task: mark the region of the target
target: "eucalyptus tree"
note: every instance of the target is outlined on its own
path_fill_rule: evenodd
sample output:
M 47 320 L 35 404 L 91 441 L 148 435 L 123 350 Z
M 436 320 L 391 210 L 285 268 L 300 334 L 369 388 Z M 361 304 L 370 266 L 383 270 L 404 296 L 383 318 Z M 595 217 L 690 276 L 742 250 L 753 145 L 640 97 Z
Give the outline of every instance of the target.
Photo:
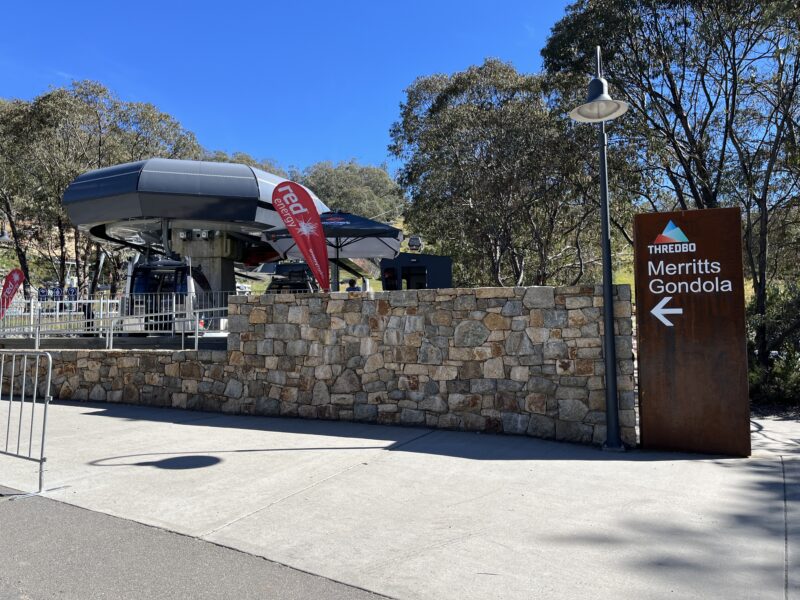
M 335 164 L 327 161 L 316 163 L 301 171 L 295 169 L 290 172 L 291 177 L 311 189 L 327 204 L 332 208 L 387 222 L 395 220 L 401 216 L 406 205 L 402 190 L 391 177 L 384 166 L 361 165 L 353 159 Z
M 418 78 L 407 90 L 400 117 L 392 128 L 390 151 L 404 163 L 398 176 L 411 201 L 406 221 L 440 251 L 454 257 L 456 280 L 460 283 L 506 285 L 576 283 L 595 271 L 598 261 L 597 179 L 591 131 L 572 126 L 564 103 L 573 99 L 575 78 L 554 78 L 518 73 L 511 64 L 489 58 L 482 64 L 451 75 L 436 75 Z M 618 214 L 617 224 L 624 230 L 624 211 Z M 617 149 L 612 151 L 612 160 L 619 164 Z M 626 172 L 622 163 L 616 173 Z
M 741 206 L 743 213 L 744 258 L 753 289 L 752 319 L 754 358 L 762 370 L 769 371 L 773 355 L 789 336 L 800 334 L 800 314 L 795 313 L 779 335 L 772 335 L 767 301 L 797 275 L 800 254 L 788 231 L 797 231 L 800 188 L 797 135 L 800 124 L 800 43 L 800 7 L 789 0 L 734 0 L 727 2 L 648 0 L 633 3 L 623 0 L 580 0 L 568 7 L 566 15 L 556 24 L 542 53 L 549 73 L 591 73 L 593 49 L 600 42 L 606 62 L 604 73 L 618 95 L 632 106 L 624 135 L 637 150 L 640 169 L 647 173 L 654 188 L 642 190 L 641 200 L 655 210 Z
M 247 153 L 239 151 L 229 154 L 224 151 L 218 150 L 214 151 L 205 151 L 202 157 L 204 160 L 216 162 L 230 162 L 248 165 L 273 174 L 286 177 L 287 173 L 276 161 L 267 158 L 257 159 Z
M 28 263 L 24 255 L 32 250 L 40 252 L 51 261 L 55 278 L 62 286 L 66 281 L 68 260 L 74 259 L 79 284 L 84 290 L 88 282 L 87 257 L 94 253 L 95 268 L 99 262 L 100 248 L 81 234 L 69 221 L 61 205 L 61 199 L 68 184 L 78 175 L 88 170 L 156 156 L 171 158 L 199 158 L 201 150 L 193 134 L 187 131 L 173 118 L 149 104 L 122 101 L 99 83 L 81 80 L 66 88 L 51 89 L 30 101 L 16 100 L 4 103 L 0 115 L 0 180 L 13 183 L 0 206 L 12 227 L 12 238 L 15 227 L 26 226 L 32 235 L 17 244 L 20 263 Z

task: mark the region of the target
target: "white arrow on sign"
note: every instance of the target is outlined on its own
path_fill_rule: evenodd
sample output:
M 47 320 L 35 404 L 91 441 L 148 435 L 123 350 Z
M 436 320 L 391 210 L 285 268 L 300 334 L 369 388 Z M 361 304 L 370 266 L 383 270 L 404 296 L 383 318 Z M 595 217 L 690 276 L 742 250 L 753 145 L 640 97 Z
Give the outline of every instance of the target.
M 665 296 L 650 312 L 665 325 L 670 327 L 674 324 L 663 315 L 669 314 L 683 314 L 683 308 L 665 308 L 665 306 L 672 298 L 672 296 Z

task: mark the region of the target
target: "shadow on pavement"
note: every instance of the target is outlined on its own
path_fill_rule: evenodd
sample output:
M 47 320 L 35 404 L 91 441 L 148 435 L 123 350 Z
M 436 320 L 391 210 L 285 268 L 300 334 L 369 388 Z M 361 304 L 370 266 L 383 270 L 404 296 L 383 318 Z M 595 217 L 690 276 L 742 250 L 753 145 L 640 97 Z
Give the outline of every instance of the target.
M 295 418 L 221 414 L 165 408 L 86 402 L 58 402 L 58 404 L 86 409 L 86 415 L 142 422 L 172 423 L 177 425 L 211 427 L 346 438 L 392 442 L 388 445 L 317 446 L 304 448 L 280 447 L 208 449 L 175 453 L 169 455 L 205 455 L 232 452 L 293 452 L 311 450 L 358 450 L 370 448 L 448 456 L 477 460 L 502 461 L 527 460 L 621 461 L 647 461 L 716 460 L 734 462 L 742 459 L 684 453 L 632 450 L 622 453 L 605 452 L 594 446 L 544 440 L 523 436 L 489 434 L 337 421 L 308 420 Z M 109 466 L 128 458 L 149 457 L 154 454 L 108 457 L 90 463 L 98 466 Z

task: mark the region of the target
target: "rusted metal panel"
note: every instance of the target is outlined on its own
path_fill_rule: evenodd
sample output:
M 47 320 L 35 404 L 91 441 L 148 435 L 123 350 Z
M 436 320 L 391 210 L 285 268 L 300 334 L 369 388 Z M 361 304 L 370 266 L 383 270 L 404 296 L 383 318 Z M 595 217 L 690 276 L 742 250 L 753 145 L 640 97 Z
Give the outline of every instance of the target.
M 643 447 L 743 456 L 750 455 L 749 409 L 740 213 L 738 208 L 640 214 L 634 220 L 641 440 Z

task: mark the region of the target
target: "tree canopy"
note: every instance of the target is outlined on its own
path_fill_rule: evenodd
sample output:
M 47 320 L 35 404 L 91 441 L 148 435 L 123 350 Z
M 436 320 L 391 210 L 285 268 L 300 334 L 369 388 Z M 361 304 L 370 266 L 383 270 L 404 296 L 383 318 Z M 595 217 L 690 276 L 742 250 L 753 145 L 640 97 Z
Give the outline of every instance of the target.
M 388 173 L 385 167 L 359 165 L 354 159 L 336 164 L 329 162 L 319 162 L 301 171 L 295 169 L 290 172 L 290 178 L 312 189 L 316 195 L 332 208 L 387 222 L 397 219 L 403 212 L 406 203 L 401 189 Z
M 149 103 L 123 101 L 98 82 L 77 81 L 66 87 L 54 88 L 30 100 L 0 100 L 0 215 L 10 229 L 14 252 L 26 277 L 25 294 L 30 294 L 30 258 L 43 259 L 48 271 L 39 277 L 65 285 L 69 273 L 76 277 L 82 292 L 92 292 L 97 281 L 102 253 L 107 256 L 113 286 L 118 279 L 125 260 L 120 252 L 83 236 L 69 221 L 61 205 L 64 190 L 75 177 L 89 170 L 155 157 L 210 160 L 246 164 L 286 178 L 287 170 L 271 159 L 257 159 L 244 152 L 209 151 L 202 148 L 193 133 L 187 130 L 173 117 Z M 384 168 L 365 166 L 351 161 L 339 164 L 318 163 L 301 172 L 294 170 L 292 175 L 310 187 L 332 207 L 386 220 L 394 219 L 402 213 L 405 203 L 401 190 Z
M 61 197 L 70 182 L 84 171 L 155 156 L 174 158 L 198 158 L 201 151 L 194 134 L 186 130 L 172 117 L 160 111 L 153 104 L 122 101 L 99 83 L 81 80 L 66 88 L 55 88 L 29 101 L 16 100 L 0 103 L 0 210 L 10 226 L 17 256 L 26 278 L 26 294 L 29 283 L 28 253 L 33 252 L 44 255 L 52 267 L 53 278 L 63 286 L 66 280 L 68 259 L 72 257 L 79 286 L 85 289 L 88 283 L 88 261 L 93 252 L 96 264 L 101 250 L 71 225 L 61 205 Z
M 564 100 L 571 101 L 572 80 L 520 74 L 510 64 L 490 58 L 481 65 L 457 73 L 418 78 L 407 90 L 399 121 L 392 126 L 390 151 L 405 163 L 398 176 L 412 201 L 407 213 L 408 226 L 433 243 L 438 250 L 454 257 L 457 282 L 461 283 L 507 285 L 575 283 L 594 270 L 598 260 L 597 241 L 598 235 L 596 161 L 587 150 L 594 144 L 590 128 L 575 127 L 566 116 Z M 620 151 L 613 152 L 611 161 L 620 162 Z M 617 177 L 630 175 L 627 170 L 618 169 Z M 624 210 L 617 216 L 624 221 Z
M 789 344 L 800 352 L 800 315 L 796 310 L 779 324 L 768 304 L 773 300 L 783 306 L 797 306 L 790 292 L 799 273 L 800 165 L 797 140 L 800 123 L 800 7 L 787 0 L 735 0 L 728 2 L 645 0 L 634 3 L 621 0 L 580 0 L 568 7 L 566 15 L 556 24 L 542 53 L 549 73 L 585 73 L 593 71 L 593 48 L 602 40 L 606 76 L 613 87 L 613 93 L 630 103 L 631 111 L 623 120 L 625 140 L 637 148 L 637 164 L 646 177 L 640 191 L 640 206 L 653 210 L 739 206 L 743 213 L 744 260 L 753 289 L 750 324 L 753 330 L 753 358 L 765 374 L 770 371 L 774 355 L 783 353 Z

